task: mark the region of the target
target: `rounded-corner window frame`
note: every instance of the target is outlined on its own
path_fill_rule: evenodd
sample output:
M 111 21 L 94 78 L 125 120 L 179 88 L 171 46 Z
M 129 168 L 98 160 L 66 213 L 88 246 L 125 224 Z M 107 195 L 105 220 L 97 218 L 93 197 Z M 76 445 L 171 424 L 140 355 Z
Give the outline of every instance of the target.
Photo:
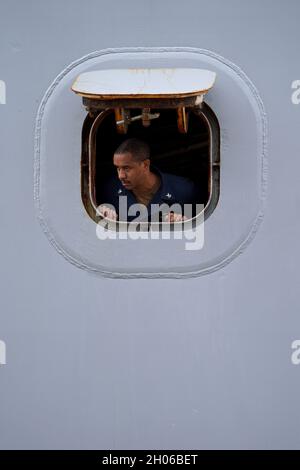
M 82 202 L 86 211 L 89 216 L 95 223 L 99 223 L 101 217 L 98 210 L 98 204 L 96 198 L 96 187 L 95 174 L 97 153 L 96 144 L 97 131 L 102 122 L 109 114 L 114 113 L 114 108 L 107 108 L 92 112 L 89 112 L 84 120 L 82 130 L 81 167 L 81 196 Z M 209 161 L 208 192 L 209 196 L 207 201 L 200 213 L 188 220 L 193 228 L 201 220 L 207 220 L 216 207 L 219 199 L 220 191 L 220 126 L 216 115 L 208 104 L 204 102 L 200 105 L 190 109 L 190 111 L 202 119 L 207 127 L 209 134 Z M 112 226 L 118 230 L 127 230 L 128 226 L 128 222 L 124 221 L 116 221 Z M 161 228 L 166 223 L 162 222 L 151 222 L 151 226 L 156 225 Z M 181 222 L 176 222 L 170 226 L 181 225 Z M 144 225 L 149 229 L 148 223 Z M 141 228 L 144 226 L 139 223 Z

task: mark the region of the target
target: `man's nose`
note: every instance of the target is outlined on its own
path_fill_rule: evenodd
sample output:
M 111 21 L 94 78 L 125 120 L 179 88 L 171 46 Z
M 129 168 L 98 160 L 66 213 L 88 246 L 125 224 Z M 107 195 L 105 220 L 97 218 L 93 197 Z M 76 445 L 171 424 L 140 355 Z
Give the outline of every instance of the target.
M 125 179 L 126 174 L 124 170 L 120 169 L 119 172 L 119 179 Z

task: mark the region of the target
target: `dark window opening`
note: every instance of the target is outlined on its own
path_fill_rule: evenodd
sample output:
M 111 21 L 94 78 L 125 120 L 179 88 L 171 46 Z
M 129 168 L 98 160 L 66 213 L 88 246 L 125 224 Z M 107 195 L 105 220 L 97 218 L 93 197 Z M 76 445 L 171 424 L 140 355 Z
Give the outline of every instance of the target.
M 141 120 L 131 121 L 126 134 L 119 134 L 116 127 L 114 109 L 107 109 L 93 116 L 89 114 L 84 122 L 82 136 L 81 189 L 83 203 L 89 215 L 97 222 L 98 218 L 95 208 L 104 202 L 101 198 L 101 190 L 103 183 L 109 179 L 111 175 L 116 174 L 116 170 L 113 164 L 113 155 L 116 148 L 125 140 L 131 137 L 136 137 L 147 142 L 151 150 L 151 163 L 161 171 L 187 177 L 193 181 L 199 189 L 199 203 L 205 206 L 205 219 L 209 216 L 217 205 L 219 194 L 220 133 L 218 121 L 214 113 L 204 102 L 200 107 L 195 107 L 188 110 L 188 129 L 186 134 L 178 132 L 176 109 L 151 109 L 151 113 L 160 113 L 159 117 L 152 120 L 149 127 L 143 127 Z M 131 117 L 142 114 L 140 109 L 131 109 Z

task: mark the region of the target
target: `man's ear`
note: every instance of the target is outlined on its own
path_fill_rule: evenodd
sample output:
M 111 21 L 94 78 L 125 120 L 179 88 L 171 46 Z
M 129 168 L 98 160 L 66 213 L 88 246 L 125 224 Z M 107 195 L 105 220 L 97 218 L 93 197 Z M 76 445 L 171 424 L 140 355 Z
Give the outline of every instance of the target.
M 149 169 L 150 167 L 150 159 L 146 159 L 142 162 L 143 164 L 145 169 Z

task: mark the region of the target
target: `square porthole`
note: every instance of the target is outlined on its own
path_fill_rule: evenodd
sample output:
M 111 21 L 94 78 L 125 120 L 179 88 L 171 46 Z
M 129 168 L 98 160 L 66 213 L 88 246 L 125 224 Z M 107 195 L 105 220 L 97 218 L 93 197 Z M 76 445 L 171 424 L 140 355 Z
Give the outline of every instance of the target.
M 115 182 L 120 174 L 114 166 L 114 152 L 130 140 L 145 143 L 149 150 L 150 164 L 149 171 L 159 176 L 160 182 L 156 195 L 149 201 L 148 214 L 154 205 L 161 207 L 158 218 L 147 217 L 147 222 L 161 226 L 167 218 L 173 222 L 170 226 L 179 224 L 183 220 L 189 220 L 194 227 L 202 209 L 206 218 L 213 212 L 219 197 L 220 133 L 218 121 L 212 109 L 203 101 L 203 97 L 214 84 L 215 74 L 206 70 L 192 69 L 133 69 L 133 70 L 94 72 L 84 74 L 78 77 L 71 89 L 83 97 L 83 102 L 88 112 L 82 128 L 81 187 L 81 195 L 84 206 L 91 219 L 98 223 L 101 217 L 99 209 L 107 204 L 115 209 L 117 223 L 113 225 L 118 230 L 128 218 L 120 217 L 119 204 L 119 197 L 127 195 L 132 203 L 139 203 L 134 189 L 128 190 L 120 183 Z M 169 218 L 168 210 L 173 208 L 180 205 L 178 212 L 183 216 L 181 221 L 175 211 L 175 219 Z M 128 83 L 127 87 L 111 83 L 117 74 L 121 83 Z M 128 80 L 134 74 L 134 85 Z M 186 213 L 187 204 L 191 205 Z M 148 223 L 142 226 L 149 228 Z
M 193 48 L 122 48 L 111 51 L 98 51 L 84 57 L 71 64 L 53 81 L 41 102 L 37 116 L 35 134 L 35 168 L 34 191 L 38 217 L 44 232 L 57 251 L 74 265 L 91 272 L 111 277 L 155 277 L 178 278 L 210 273 L 224 266 L 242 252 L 254 237 L 263 218 L 266 189 L 266 122 L 264 106 L 254 85 L 238 66 L 212 52 Z M 150 152 L 149 164 L 159 172 L 182 180 L 175 188 L 182 188 L 187 179 L 197 190 L 200 210 L 185 222 L 175 220 L 164 229 L 164 221 L 158 222 L 154 229 L 145 223 L 137 237 L 131 237 L 129 224 L 121 217 L 107 232 L 97 211 L 98 206 L 107 203 L 105 189 L 112 179 L 119 181 L 120 164 L 113 159 L 116 150 L 126 144 L 127 139 L 136 139 L 148 145 Z M 171 190 L 163 196 L 175 196 Z M 75 92 L 84 100 L 82 106 Z

